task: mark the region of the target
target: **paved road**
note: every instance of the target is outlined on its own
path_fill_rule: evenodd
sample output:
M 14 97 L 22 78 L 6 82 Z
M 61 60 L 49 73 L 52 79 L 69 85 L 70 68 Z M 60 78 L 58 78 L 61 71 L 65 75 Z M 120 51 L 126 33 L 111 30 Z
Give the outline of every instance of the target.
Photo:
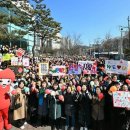
M 40 127 L 36 128 L 30 125 L 26 125 L 24 130 L 50 130 L 52 129 L 48 126 L 49 127 Z M 10 130 L 20 130 L 20 129 L 13 126 L 14 127 Z

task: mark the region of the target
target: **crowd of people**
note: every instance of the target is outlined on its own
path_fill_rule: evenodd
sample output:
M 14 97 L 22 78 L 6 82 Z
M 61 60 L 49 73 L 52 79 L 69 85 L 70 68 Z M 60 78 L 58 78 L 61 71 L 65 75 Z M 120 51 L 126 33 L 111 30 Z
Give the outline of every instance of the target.
M 45 62 L 48 58 L 30 58 L 30 66 L 26 67 L 26 71 L 21 76 L 17 76 L 15 81 L 11 85 L 17 92 L 17 94 L 11 96 L 10 115 L 13 111 L 13 123 L 18 127 L 25 130 L 27 122 L 32 124 L 36 127 L 41 126 L 45 126 L 50 125 L 52 130 L 58 130 L 63 129 L 64 125 L 66 130 L 69 128 L 73 130 L 78 127 L 81 130 L 129 130 L 130 122 L 130 108 L 117 108 L 113 106 L 113 91 L 129 91 L 130 89 L 130 84 L 125 79 L 130 79 L 130 75 L 124 76 L 125 75 L 106 74 L 104 67 L 104 61 L 100 59 L 91 59 L 93 60 L 97 60 L 97 74 L 90 75 L 81 73 L 80 75 L 69 74 L 61 76 L 54 76 L 50 75 L 38 76 L 38 62 Z M 68 58 L 50 58 L 49 62 L 49 66 L 58 65 L 63 65 L 67 66 L 71 64 L 77 64 L 77 57 Z M 15 56 L 16 47 L 10 49 L 6 46 L 7 47 L 2 47 L 1 52 L 2 54 L 7 53 L 13 53 Z M 1 65 L 1 69 L 7 67 L 10 62 L 3 62 Z M 87 57 L 79 57 L 83 60 Z

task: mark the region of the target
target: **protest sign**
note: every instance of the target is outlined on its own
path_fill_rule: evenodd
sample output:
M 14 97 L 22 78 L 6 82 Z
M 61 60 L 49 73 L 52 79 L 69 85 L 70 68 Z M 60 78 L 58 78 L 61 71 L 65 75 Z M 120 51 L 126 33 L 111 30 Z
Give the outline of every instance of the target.
M 78 64 L 78 70 L 79 72 L 77 73 L 81 74 L 83 70 L 86 70 L 86 73 L 84 74 L 97 74 L 97 65 L 96 61 L 79 61 Z
M 21 48 L 20 48 L 16 51 L 16 55 L 19 57 L 22 57 L 24 54 L 25 52 L 26 51 Z
M 124 108 L 128 108 L 126 107 L 130 108 L 130 92 L 120 91 L 115 91 L 117 92 L 113 92 L 113 106 L 115 107 Z
M 39 63 L 39 75 L 47 75 L 49 70 L 49 64 L 47 63 Z
M 12 57 L 11 60 L 11 65 L 13 66 L 14 65 L 18 65 L 18 57 Z
M 15 66 L 9 66 L 7 67 L 14 71 L 15 75 L 18 76 L 22 76 L 24 72 L 24 70 L 23 66 L 17 66 L 19 65 Z
M 66 73 L 66 67 L 64 66 L 52 66 L 52 70 L 51 68 L 50 73 L 52 76 L 59 76 L 67 74 Z
M 0 66 L 2 62 L 2 54 L 0 52 Z
M 130 66 L 129 61 L 121 60 L 106 60 L 105 63 L 105 67 L 106 73 L 110 73 L 121 74 L 127 75 L 128 74 L 129 66 Z
M 70 66 L 69 64 L 68 70 L 68 74 L 79 74 L 78 67 L 78 65 L 76 64 L 71 64 Z
M 23 66 L 27 66 L 25 67 L 29 66 L 29 58 L 23 58 L 22 61 Z

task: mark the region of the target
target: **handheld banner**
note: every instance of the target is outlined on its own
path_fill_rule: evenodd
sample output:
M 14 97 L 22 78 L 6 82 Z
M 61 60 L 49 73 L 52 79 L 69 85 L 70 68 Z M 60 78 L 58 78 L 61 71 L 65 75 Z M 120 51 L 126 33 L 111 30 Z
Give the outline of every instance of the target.
M 51 68 L 50 73 L 52 76 L 59 76 L 67 74 L 66 73 L 66 67 L 64 66 L 52 66 L 52 70 Z
M 39 75 L 47 75 L 49 70 L 49 64 L 47 63 L 39 63 Z
M 129 61 L 119 60 L 106 60 L 105 63 L 105 67 L 106 73 L 111 73 L 120 74 L 127 75 L 128 74 L 129 68 L 130 66 Z
M 97 74 L 97 65 L 96 61 L 79 61 L 78 64 L 79 67 L 78 68 L 79 74 L 83 73 L 81 72 L 85 70 L 85 74 Z
M 117 92 L 113 92 L 113 105 L 114 107 L 125 108 L 130 108 L 130 92 L 120 91 L 115 91 Z

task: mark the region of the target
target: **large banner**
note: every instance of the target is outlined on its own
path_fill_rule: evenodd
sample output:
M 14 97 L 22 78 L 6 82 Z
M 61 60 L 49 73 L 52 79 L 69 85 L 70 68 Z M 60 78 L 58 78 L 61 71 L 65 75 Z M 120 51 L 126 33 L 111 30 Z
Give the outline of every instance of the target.
M 79 74 L 78 68 L 78 64 L 71 64 L 70 66 L 69 64 L 68 70 L 68 74 L 75 74 L 75 75 Z
M 121 74 L 127 75 L 129 70 L 129 61 L 119 60 L 106 60 L 105 63 L 105 67 L 106 73 L 110 73 Z
M 50 70 L 50 74 L 53 76 L 59 76 L 67 74 L 66 73 L 66 66 L 52 66 L 52 68 Z
M 126 107 L 130 108 L 130 92 L 120 91 L 115 91 L 117 92 L 113 92 L 113 106 L 115 107 L 124 108 L 128 108 Z
M 83 70 L 84 71 L 85 70 L 86 71 L 85 74 L 97 74 L 97 65 L 96 61 L 79 61 L 78 64 L 78 73 L 81 74 Z
M 47 63 L 39 63 L 39 75 L 47 75 L 49 70 L 49 64 Z

